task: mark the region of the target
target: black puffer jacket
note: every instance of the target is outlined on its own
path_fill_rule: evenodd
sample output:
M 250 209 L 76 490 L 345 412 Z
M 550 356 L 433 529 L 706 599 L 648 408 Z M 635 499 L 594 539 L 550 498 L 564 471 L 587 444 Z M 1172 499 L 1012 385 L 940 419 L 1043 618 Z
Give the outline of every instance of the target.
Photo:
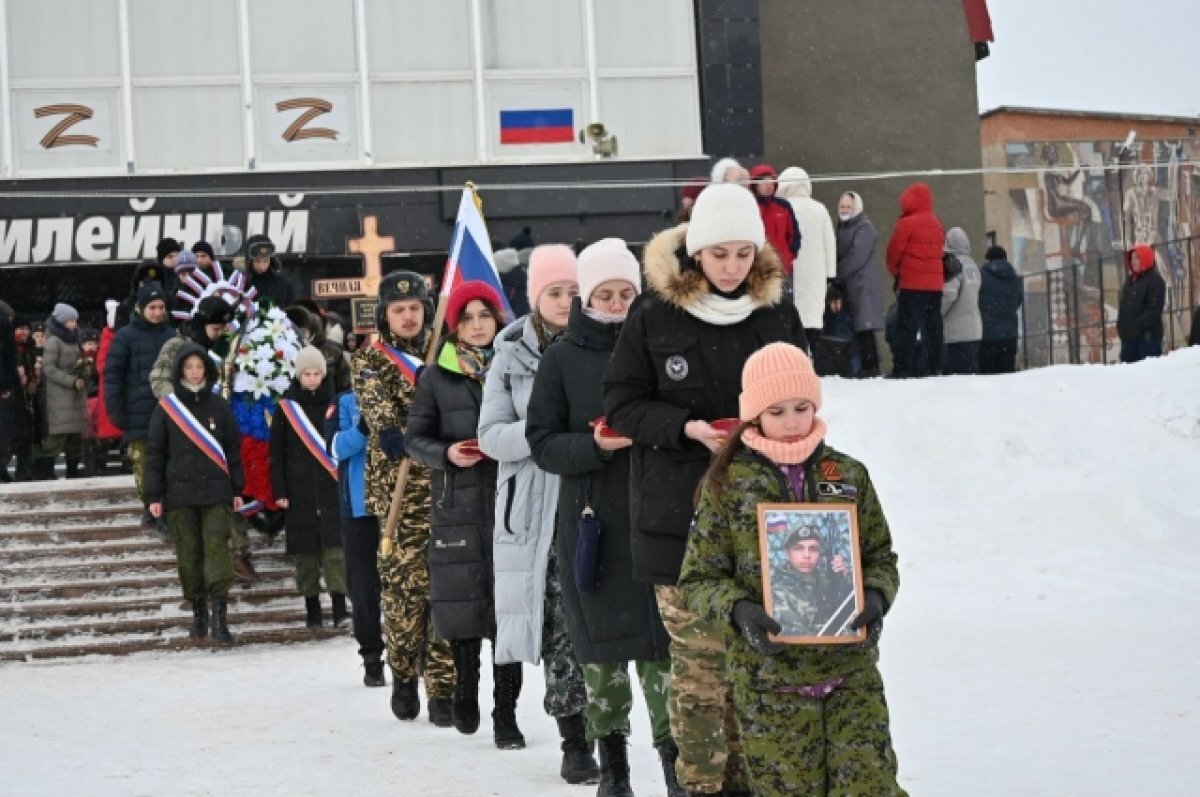
M 272 256 L 271 265 L 266 273 L 260 274 L 254 271 L 252 264 L 246 264 L 246 271 L 250 284 L 257 292 L 255 300 L 260 301 L 267 299 L 275 306 L 281 309 L 287 308 L 293 304 L 295 299 L 295 288 L 289 279 L 283 275 L 279 258 Z
M 276 499 L 286 498 L 289 503 L 286 513 L 286 550 L 287 554 L 317 553 L 326 548 L 341 547 L 341 515 L 337 481 L 310 451 L 280 406 L 275 411 L 270 430 L 270 470 L 273 493 Z M 304 390 L 296 378 L 283 398 L 297 401 L 312 424 L 321 447 L 326 446 L 323 433 L 327 412 L 335 393 L 328 378 L 324 378 L 316 391 Z
M 1127 279 L 1120 295 L 1117 328 L 1120 340 L 1126 342 L 1162 341 L 1164 335 L 1163 313 L 1166 297 L 1166 285 L 1164 279 L 1154 266 L 1147 271 Z
M 182 386 L 182 361 L 193 353 L 202 357 L 206 367 L 205 385 L 215 384 L 218 377 L 217 367 L 201 347 L 190 343 L 179 349 L 174 368 L 175 393 L 195 419 L 212 434 L 223 450 L 227 459 L 228 473 L 223 470 L 186 435 L 160 404 L 154 408 L 149 423 L 145 486 L 148 503 L 163 501 L 166 509 L 187 506 L 232 505 L 233 497 L 241 493 L 244 487 L 240 450 L 241 438 L 233 413 L 226 401 L 208 388 L 197 392 Z
M 112 422 L 124 431 L 123 439 L 126 443 L 146 438 L 150 417 L 157 403 L 149 379 L 156 359 L 163 345 L 175 335 L 174 331 L 168 323 L 151 324 L 139 313 L 135 313 L 129 324 L 117 331 L 108 355 L 104 376 L 106 409 Z
M 603 414 L 602 380 L 621 326 L 589 319 L 576 298 L 565 337 L 548 348 L 542 358 L 530 398 L 526 433 L 535 463 L 544 470 L 562 476 L 557 513 L 556 543 L 570 636 L 576 657 L 581 663 L 621 662 L 631 660 L 658 660 L 667 658 L 669 641 L 659 615 L 652 586 L 634 581 L 629 526 L 629 479 L 630 449 L 619 450 L 606 460 L 595 443 L 589 423 Z M 588 494 L 603 531 L 599 551 L 599 588 L 585 595 L 577 589 L 572 569 L 578 541 L 578 523 Z
M 635 302 L 624 325 L 604 379 L 604 409 L 610 425 L 636 442 L 632 452 L 630 488 L 634 577 L 657 584 L 674 584 L 677 580 L 694 507 L 693 495 L 710 460 L 710 450 L 683 435 L 684 425 L 691 420 L 711 421 L 738 415 L 742 365 L 751 354 L 771 342 L 782 341 L 807 349 L 804 330 L 794 304 L 781 301 L 783 280 L 779 259 L 768 246 L 759 252 L 743 286 L 757 307 L 747 318 L 725 327 L 702 321 L 688 311 L 710 291 L 707 280 L 683 250 L 687 224 L 655 235 L 644 251 L 644 271 L 648 289 Z
M 482 384 L 461 371 L 453 343 L 447 342 L 436 365 L 423 370 L 408 421 L 407 451 L 415 462 L 432 470 L 432 524 L 429 552 L 432 616 L 436 635 L 442 639 L 495 638 L 493 588 L 492 529 L 495 502 L 497 463 L 486 458 L 471 468 L 461 469 L 448 461 L 446 453 L 452 443 L 475 438 L 482 400 Z

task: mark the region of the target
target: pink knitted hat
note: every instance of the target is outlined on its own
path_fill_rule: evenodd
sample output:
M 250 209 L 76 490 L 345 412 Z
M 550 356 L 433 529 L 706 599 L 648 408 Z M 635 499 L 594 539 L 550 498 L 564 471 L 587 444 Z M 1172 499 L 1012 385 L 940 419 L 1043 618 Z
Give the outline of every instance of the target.
M 750 356 L 743 367 L 739 417 L 743 421 L 753 421 L 773 404 L 792 399 L 803 398 L 809 400 L 818 411 L 822 402 L 821 384 L 808 357 L 801 349 L 787 343 L 777 342 L 768 345 Z
M 577 260 L 572 248 L 561 244 L 535 246 L 530 256 L 528 271 L 528 299 L 531 306 L 536 309 L 538 300 L 547 286 L 557 282 L 578 282 Z

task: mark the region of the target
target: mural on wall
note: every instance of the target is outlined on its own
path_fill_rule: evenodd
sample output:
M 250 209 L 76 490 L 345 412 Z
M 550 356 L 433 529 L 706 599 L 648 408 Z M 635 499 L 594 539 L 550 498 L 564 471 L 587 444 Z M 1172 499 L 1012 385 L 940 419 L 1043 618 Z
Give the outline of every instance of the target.
M 1007 167 L 1030 170 L 1008 176 L 1013 264 L 1026 279 L 1027 365 L 1067 362 L 1115 362 L 1119 348 L 1115 326 L 1120 287 L 1125 279 L 1123 253 L 1138 243 L 1155 247 L 1158 267 L 1168 285 L 1165 347 L 1172 348 L 1185 342 L 1193 308 L 1200 303 L 1200 241 L 1191 238 L 1200 232 L 1200 144 L 1190 141 L 1145 141 L 1124 152 L 1120 142 L 1031 142 L 1007 144 Z

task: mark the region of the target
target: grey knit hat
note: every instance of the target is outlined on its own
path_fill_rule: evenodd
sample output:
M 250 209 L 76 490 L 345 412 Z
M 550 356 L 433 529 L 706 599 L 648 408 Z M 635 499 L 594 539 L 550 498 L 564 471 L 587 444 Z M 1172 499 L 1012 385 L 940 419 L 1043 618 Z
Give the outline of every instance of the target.
M 77 310 L 68 304 L 62 303 L 56 303 L 51 314 L 54 319 L 59 323 L 64 325 L 72 321 L 77 321 L 79 317 Z

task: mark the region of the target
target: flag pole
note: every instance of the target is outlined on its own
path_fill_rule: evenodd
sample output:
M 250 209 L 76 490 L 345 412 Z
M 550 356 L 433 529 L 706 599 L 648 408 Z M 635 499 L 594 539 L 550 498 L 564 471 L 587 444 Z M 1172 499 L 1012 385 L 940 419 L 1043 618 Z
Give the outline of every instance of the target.
M 383 532 L 380 538 L 379 554 L 384 557 L 390 557 L 395 541 L 395 532 L 398 525 L 400 508 L 412 463 L 410 458 L 406 456 L 400 463 Z M 441 342 L 441 331 L 446 317 L 448 295 L 440 289 L 445 286 L 439 285 L 439 297 L 436 308 L 429 347 L 425 356 L 425 367 L 431 366 L 436 362 Z M 476 206 L 482 211 L 482 202 L 476 191 L 476 185 L 468 180 L 464 186 L 470 190 Z

